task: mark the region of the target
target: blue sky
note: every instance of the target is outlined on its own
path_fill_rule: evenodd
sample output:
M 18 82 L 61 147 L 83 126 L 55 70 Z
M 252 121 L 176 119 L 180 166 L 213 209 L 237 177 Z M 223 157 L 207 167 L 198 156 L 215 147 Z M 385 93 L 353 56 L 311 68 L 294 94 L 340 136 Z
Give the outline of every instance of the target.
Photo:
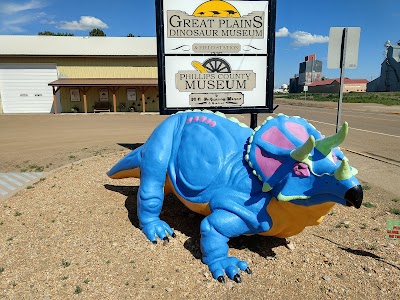
M 331 78 L 339 77 L 339 69 L 326 69 L 330 27 L 342 26 L 349 27 L 361 27 L 361 32 L 358 68 L 346 70 L 345 77 L 373 79 L 380 75 L 380 66 L 384 58 L 384 44 L 387 39 L 394 43 L 400 39 L 400 9 L 399 0 L 337 0 L 333 1 L 297 0 L 277 0 L 276 32 L 275 87 L 289 82 L 289 78 L 298 72 L 299 63 L 303 61 L 306 55 L 316 53 L 318 59 L 323 61 L 323 76 Z M 109 36 L 125 36 L 130 33 L 136 36 L 155 36 L 155 5 L 153 0 L 135 0 L 131 1 L 115 0 L 111 1 L 99 0 L 95 1 L 71 0 L 0 0 L 0 35 L 37 35 L 38 31 L 68 32 L 80 36 L 87 35 L 92 28 L 100 28 Z

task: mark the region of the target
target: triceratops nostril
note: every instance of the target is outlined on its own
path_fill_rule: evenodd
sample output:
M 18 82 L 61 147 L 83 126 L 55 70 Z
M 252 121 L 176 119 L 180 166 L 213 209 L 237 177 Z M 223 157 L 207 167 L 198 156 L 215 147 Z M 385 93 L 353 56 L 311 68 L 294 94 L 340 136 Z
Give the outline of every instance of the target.
M 345 199 L 347 203 L 347 206 L 353 206 L 357 208 L 360 208 L 363 198 L 363 190 L 360 184 L 349 189 L 345 194 Z

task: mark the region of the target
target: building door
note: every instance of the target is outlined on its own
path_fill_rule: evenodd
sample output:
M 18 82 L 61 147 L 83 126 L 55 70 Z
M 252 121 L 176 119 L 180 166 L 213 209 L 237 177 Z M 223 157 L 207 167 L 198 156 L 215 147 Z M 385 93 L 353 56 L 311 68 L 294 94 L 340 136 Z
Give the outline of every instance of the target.
M 56 64 L 0 64 L 0 95 L 3 113 L 50 113 L 53 108 L 53 98 L 52 87 L 48 86 L 49 83 L 58 79 Z

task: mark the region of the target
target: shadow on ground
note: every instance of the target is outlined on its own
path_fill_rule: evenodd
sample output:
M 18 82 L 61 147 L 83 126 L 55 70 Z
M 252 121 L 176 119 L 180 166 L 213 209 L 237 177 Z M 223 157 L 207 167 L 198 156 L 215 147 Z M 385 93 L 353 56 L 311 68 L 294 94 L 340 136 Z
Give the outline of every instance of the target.
M 132 143 L 134 144 L 126 143 L 118 143 L 118 145 L 128 149 L 133 150 L 143 145 L 143 143 Z
M 170 194 L 165 197 L 163 207 L 160 218 L 169 224 L 172 228 L 181 232 L 189 237 L 184 243 L 184 247 L 197 259 L 201 259 L 200 242 L 200 224 L 204 217 L 191 211 L 182 204 L 174 195 Z M 265 258 L 270 257 L 275 257 L 276 253 L 272 250 L 277 247 L 286 245 L 286 240 L 281 238 L 259 236 L 258 234 L 251 236 L 241 236 L 233 238 L 229 241 L 229 247 L 241 250 L 246 249 L 256 253 Z M 106 184 L 105 188 L 112 191 L 117 192 L 127 197 L 125 201 L 125 206 L 127 210 L 128 217 L 133 226 L 140 230 L 139 221 L 137 215 L 137 200 L 138 186 L 119 186 Z
M 376 255 L 373 253 L 368 251 L 357 249 L 353 249 L 340 244 L 325 237 L 324 237 L 317 235 L 314 234 L 314 236 L 327 241 L 338 246 L 338 248 L 349 253 L 359 256 L 369 257 L 373 259 L 387 264 L 399 270 L 400 270 L 400 267 L 387 261 L 381 257 Z

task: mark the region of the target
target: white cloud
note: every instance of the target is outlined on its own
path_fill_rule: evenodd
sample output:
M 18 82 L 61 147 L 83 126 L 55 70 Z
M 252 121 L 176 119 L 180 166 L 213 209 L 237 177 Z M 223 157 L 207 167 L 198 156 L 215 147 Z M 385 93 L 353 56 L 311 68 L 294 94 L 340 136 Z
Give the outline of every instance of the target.
M 302 31 L 297 31 L 290 35 L 295 40 L 292 44 L 292 45 L 297 46 L 307 46 L 311 44 L 321 43 L 325 43 L 329 42 L 329 37 L 327 36 L 317 35 Z
M 276 37 L 289 37 L 293 39 L 295 41 L 290 45 L 299 47 L 303 46 L 307 46 L 312 44 L 321 43 L 325 43 L 329 42 L 329 37 L 327 36 L 318 35 L 312 34 L 308 32 L 302 31 L 297 31 L 293 33 L 290 33 L 288 29 L 285 27 L 281 27 L 276 33 Z
M 81 16 L 80 20 L 78 21 L 67 22 L 65 21 L 60 22 L 60 25 L 56 28 L 71 30 L 88 30 L 96 28 L 109 28 L 107 27 L 109 26 L 99 19 L 92 16 Z
M 20 33 L 26 31 L 26 27 L 34 22 L 41 21 L 47 17 L 45 13 L 39 11 L 40 8 L 44 8 L 47 4 L 45 2 L 37 0 L 32 0 L 22 3 L 18 4 L 10 1 L 0 3 L 0 33 L 4 33 L 8 34 L 13 33 Z
M 279 29 L 276 33 L 276 37 L 286 37 L 290 34 L 288 29 L 285 27 L 283 27 Z
M 26 11 L 28 10 L 32 10 L 42 8 L 46 6 L 46 4 L 40 1 L 35 0 L 31 0 L 31 1 L 25 3 L 19 4 L 10 2 L 0 3 L 0 12 L 3 14 L 13 14 Z

